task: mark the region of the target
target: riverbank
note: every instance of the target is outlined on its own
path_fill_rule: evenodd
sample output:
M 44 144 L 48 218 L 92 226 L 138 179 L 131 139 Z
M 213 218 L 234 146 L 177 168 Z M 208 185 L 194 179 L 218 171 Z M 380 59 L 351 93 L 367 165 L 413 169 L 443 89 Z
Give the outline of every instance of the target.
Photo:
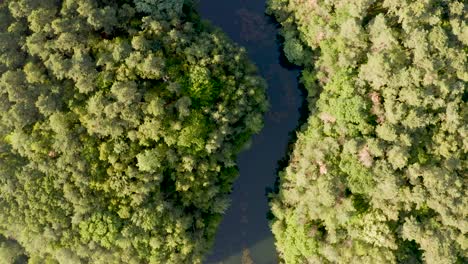
M 298 80 L 299 68 L 284 64 L 278 43 L 277 29 L 274 20 L 264 14 L 265 8 L 265 1 L 251 1 L 237 0 L 225 2 L 210 0 L 204 0 L 199 3 L 198 9 L 202 17 L 209 20 L 216 26 L 220 27 L 232 39 L 246 49 L 250 58 L 257 66 L 261 75 L 267 80 L 270 109 L 265 118 L 265 124 L 263 130 L 253 138 L 251 147 L 239 155 L 238 162 L 240 175 L 234 185 L 231 197 L 232 203 L 219 227 L 212 253 L 207 258 L 206 263 L 249 263 L 249 259 L 257 264 L 264 264 L 277 263 L 274 241 L 267 219 L 269 208 L 266 194 L 274 185 L 277 175 L 278 162 L 284 158 L 289 143 L 295 133 L 300 117 L 299 109 L 303 101 L 303 96 L 298 88 Z

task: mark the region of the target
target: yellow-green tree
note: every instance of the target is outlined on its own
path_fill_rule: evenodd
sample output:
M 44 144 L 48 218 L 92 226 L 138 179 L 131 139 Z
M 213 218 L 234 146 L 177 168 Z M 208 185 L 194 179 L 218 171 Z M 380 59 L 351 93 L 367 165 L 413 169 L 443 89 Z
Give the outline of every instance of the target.
M 468 75 L 467 50 L 468 46 L 467 1 L 423 0 L 269 0 L 269 10 L 282 25 L 285 54 L 291 62 L 305 66 L 301 79 L 309 92 L 310 116 L 307 123 L 300 132 L 288 165 L 280 174 L 279 193 L 272 195 L 271 207 L 273 215 L 272 226 L 278 250 L 285 263 L 466 263 L 468 254 L 467 237 L 468 227 L 467 166 L 468 136 L 467 87 Z
M 223 33 L 200 20 L 190 1 L 178 0 L 118 0 L 43 0 L 6 0 L 0 6 L 0 234 L 17 241 L 24 249 L 32 263 L 200 263 L 203 255 L 209 248 L 217 226 L 229 202 L 227 197 L 237 173 L 235 158 L 251 135 L 260 130 L 262 117 L 266 109 L 265 84 L 247 58 L 244 50 L 229 41 Z

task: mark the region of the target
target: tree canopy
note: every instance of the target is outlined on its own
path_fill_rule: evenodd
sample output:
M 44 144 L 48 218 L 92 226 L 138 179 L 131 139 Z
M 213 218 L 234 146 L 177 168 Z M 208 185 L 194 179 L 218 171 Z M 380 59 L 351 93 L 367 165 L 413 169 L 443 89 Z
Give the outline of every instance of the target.
M 8 239 L 1 235 L 0 236 L 0 264 L 20 264 L 27 263 L 27 258 L 25 255 L 24 248 L 21 247 L 16 241 Z
M 189 0 L 60 0 L 6 0 L 0 5 L 0 234 L 19 243 L 0 242 L 0 253 L 14 259 L 24 250 L 32 263 L 200 263 L 212 240 L 217 226 L 229 202 L 227 195 L 237 174 L 236 156 L 248 143 L 250 136 L 262 128 L 262 116 L 266 109 L 265 83 L 257 74 L 255 66 L 248 61 L 245 50 L 232 43 L 222 32 L 201 21 Z
M 271 196 L 272 226 L 281 258 L 288 263 L 468 263 L 468 201 L 467 190 L 468 112 L 467 108 L 468 52 L 467 1 L 456 0 L 270 0 L 268 10 L 281 23 L 285 54 L 290 61 L 304 67 L 301 80 L 309 92 L 310 117 L 300 132 L 288 165 L 280 174 L 279 192 Z

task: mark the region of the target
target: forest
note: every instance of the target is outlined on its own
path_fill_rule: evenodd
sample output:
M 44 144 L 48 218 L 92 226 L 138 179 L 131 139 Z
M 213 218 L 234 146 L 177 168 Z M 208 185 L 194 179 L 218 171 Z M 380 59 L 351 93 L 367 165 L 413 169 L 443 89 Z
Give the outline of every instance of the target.
M 0 264 L 114 264 L 118 263 L 141 264 L 201 264 L 210 251 L 219 225 L 230 204 L 230 195 L 239 172 L 236 162 L 238 155 L 249 146 L 253 135 L 261 131 L 268 108 L 267 84 L 245 49 L 232 41 L 226 34 L 199 15 L 195 0 L 0 0 Z M 461 0 L 267 0 L 265 12 L 278 23 L 281 47 L 288 62 L 301 68 L 300 82 L 307 92 L 307 119 L 296 132 L 286 166 L 280 169 L 276 189 L 269 193 L 270 223 L 280 263 L 293 264 L 359 264 L 390 263 L 468 264 L 468 154 L 468 2 Z M 243 261 L 254 263 L 247 248 Z
M 424 263 L 432 264 L 468 263 L 468 197 L 466 193 L 467 184 L 468 118 L 467 100 L 468 62 L 468 2 L 459 0 L 268 0 L 268 11 L 281 25 L 285 54 L 289 61 L 302 67 L 301 81 L 308 92 L 309 117 L 299 132 L 287 167 L 280 172 L 278 192 L 270 195 L 272 215 L 271 224 L 280 258 L 286 263 Z
M 228 195 L 237 176 L 236 155 L 249 145 L 250 136 L 262 128 L 264 114 L 268 107 L 265 92 L 266 82 L 258 76 L 256 67 L 247 59 L 246 50 L 231 42 L 220 30 L 201 20 L 191 1 L 177 0 L 40 0 L 7 0 L 0 4 L 0 263 L 22 263 L 26 259 L 29 264 L 78 263 L 199 263 L 212 244 L 217 225 L 229 204 Z

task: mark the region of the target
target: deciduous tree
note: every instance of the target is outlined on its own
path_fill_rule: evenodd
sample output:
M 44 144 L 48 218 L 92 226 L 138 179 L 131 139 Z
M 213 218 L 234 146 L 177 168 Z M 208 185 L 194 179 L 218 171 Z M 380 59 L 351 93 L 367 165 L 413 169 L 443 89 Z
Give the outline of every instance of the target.
M 232 43 L 222 32 L 199 19 L 191 1 L 157 0 L 114 1 L 106 0 L 65 0 L 61 1 L 7 0 L 0 5 L 0 234 L 13 238 L 23 247 L 32 263 L 200 263 L 203 255 L 209 248 L 222 215 L 228 204 L 228 195 L 237 173 L 235 165 L 236 156 L 251 135 L 259 130 L 266 107 L 265 84 L 247 58 L 245 50 Z M 17 252 L 7 251 L 5 259 L 13 259 Z
M 468 120 L 466 103 L 468 72 L 466 23 L 468 16 L 466 1 L 424 0 L 338 0 L 269 0 L 268 9 L 282 25 L 285 54 L 291 62 L 305 66 L 302 80 L 309 93 L 310 118 L 299 134 L 288 165 L 280 175 L 279 193 L 272 195 L 271 206 L 273 215 L 272 226 L 278 250 L 285 263 L 466 263 L 468 255 L 466 239 L 468 230 L 468 199 L 466 194 L 467 180 Z

